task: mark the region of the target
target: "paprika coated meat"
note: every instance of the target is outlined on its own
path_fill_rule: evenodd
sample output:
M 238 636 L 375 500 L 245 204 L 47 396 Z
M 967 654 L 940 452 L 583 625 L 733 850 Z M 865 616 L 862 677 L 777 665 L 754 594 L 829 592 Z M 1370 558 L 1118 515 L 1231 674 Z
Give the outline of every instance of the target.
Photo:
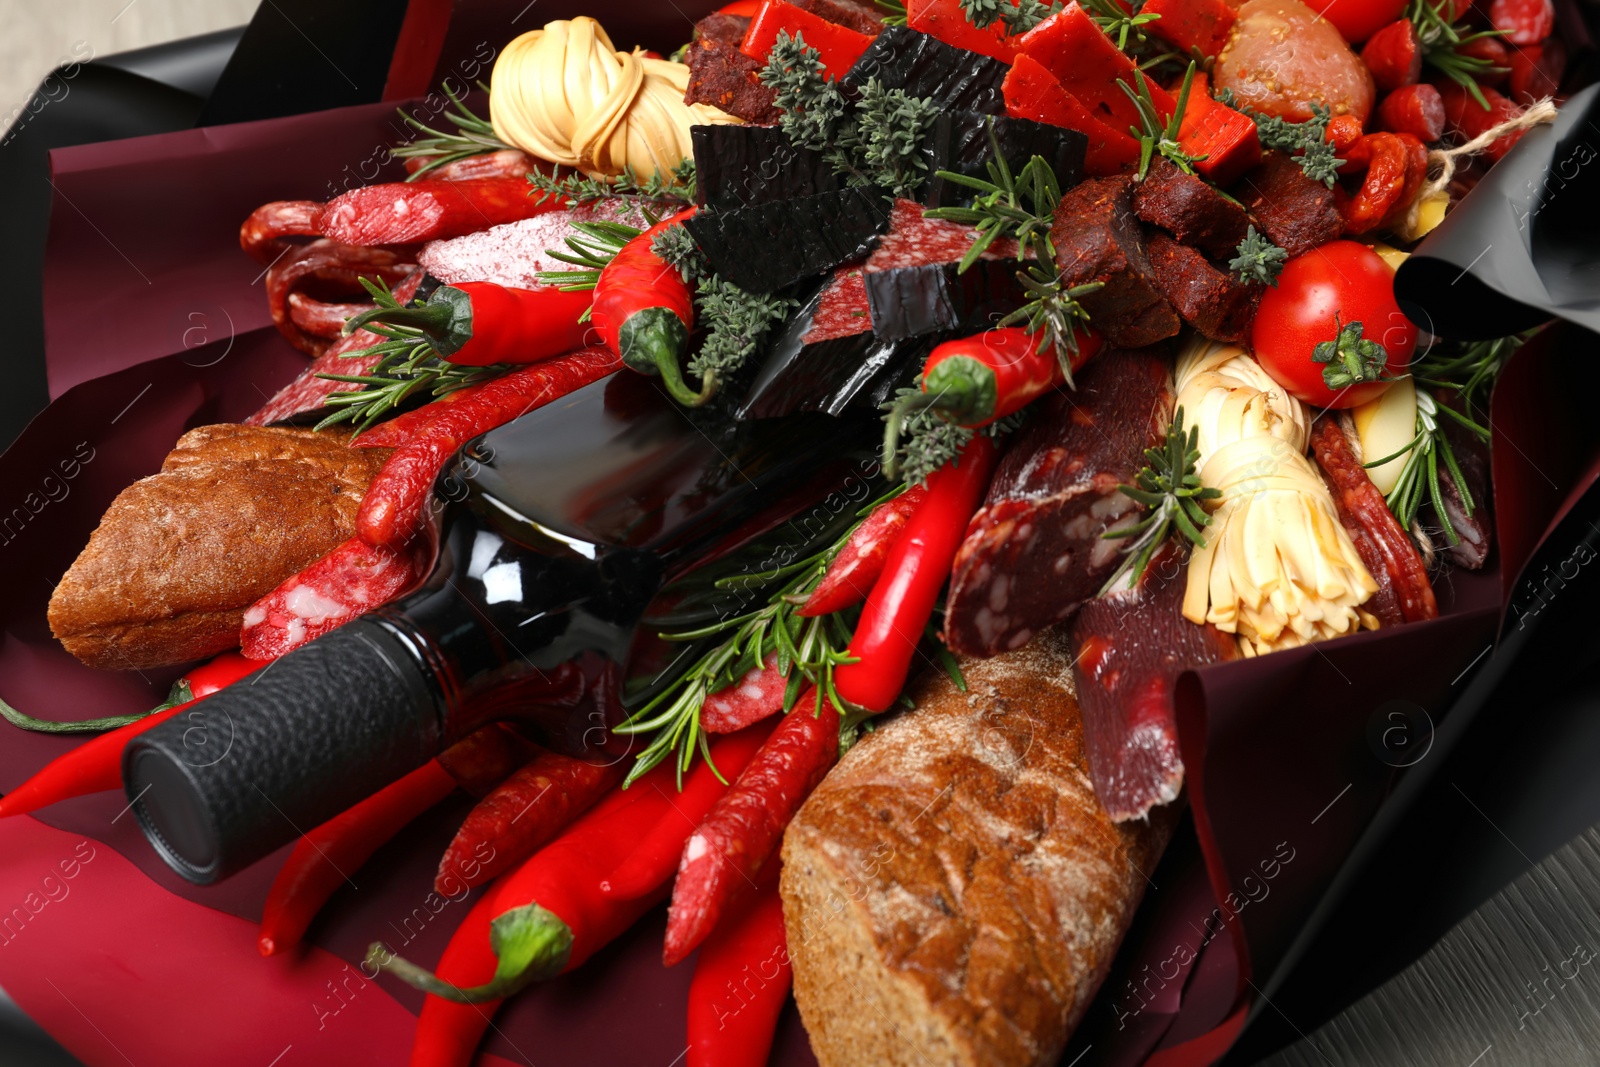
M 1016 436 L 994 474 L 984 505 L 974 517 L 956 557 L 947 602 L 944 640 L 953 652 L 986 657 L 1023 646 L 1042 628 L 1063 620 L 1100 589 L 1120 561 L 1121 542 L 1100 536 L 1109 528 L 1134 521 L 1136 505 L 1117 488 L 1131 481 L 1144 463 L 1143 453 L 1165 429 L 1172 414 L 1173 390 L 1168 361 L 1159 349 L 1102 352 L 1081 374 L 1076 392 L 1058 392 L 1041 401 L 1043 408 Z

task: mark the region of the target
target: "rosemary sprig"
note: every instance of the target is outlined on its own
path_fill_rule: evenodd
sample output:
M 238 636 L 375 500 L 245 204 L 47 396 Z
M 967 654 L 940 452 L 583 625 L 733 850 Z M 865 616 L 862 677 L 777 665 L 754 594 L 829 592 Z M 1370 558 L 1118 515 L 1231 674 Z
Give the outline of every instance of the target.
M 1015 239 L 1028 266 L 1017 274 L 1030 299 L 999 320 L 998 326 L 1024 324 L 1040 338 L 1038 351 L 1053 349 L 1062 366 L 1065 381 L 1071 386 L 1071 363 L 1078 350 L 1076 331 L 1090 320 L 1079 300 L 1102 286 L 1102 282 L 1068 287 L 1055 263 L 1055 251 L 1049 235 L 1060 198 L 1059 181 L 1047 162 L 1036 155 L 1015 175 L 1001 152 L 991 119 L 987 128 L 992 152 L 986 166 L 988 179 L 947 171 L 939 171 L 939 177 L 977 192 L 971 207 L 947 207 L 924 211 L 925 217 L 949 220 L 973 227 L 978 234 L 958 265 L 958 273 L 968 270 L 1001 237 Z
M 1519 334 L 1488 340 L 1465 343 L 1458 346 L 1435 345 L 1411 367 L 1412 375 L 1418 384 L 1455 393 L 1469 417 L 1481 411 L 1487 419 L 1490 389 L 1511 355 L 1537 332 L 1537 328 Z M 1479 436 L 1488 441 L 1489 434 L 1475 423 L 1462 423 L 1480 431 Z M 1457 414 L 1452 407 L 1444 406 L 1442 410 L 1453 416 Z
M 1140 144 L 1140 162 L 1135 177 L 1143 181 L 1153 157 L 1158 154 L 1171 162 L 1186 174 L 1195 175 L 1193 163 L 1205 160 L 1206 156 L 1192 156 L 1185 152 L 1177 140 L 1192 86 L 1196 65 L 1192 60 L 1185 73 L 1172 115 L 1163 123 L 1155 106 L 1144 76 L 1136 77 L 1134 87 L 1119 79 L 1117 84 L 1134 105 L 1140 115 L 1140 126 L 1130 126 L 1130 131 Z
M 805 559 L 761 574 L 731 576 L 716 581 L 719 589 L 765 585 L 772 589 L 764 604 L 757 609 L 696 630 L 661 634 L 663 640 L 691 642 L 727 635 L 656 696 L 613 729 L 623 735 L 651 735 L 625 781 L 626 786 L 667 759 L 674 758 L 680 785 L 697 751 L 709 759 L 708 742 L 699 720 L 706 697 L 738 682 L 747 672 L 762 667 L 769 655 L 775 655 L 779 672 L 787 679 L 784 712 L 818 714 L 824 695 L 845 717 L 858 710 L 840 697 L 832 681 L 835 668 L 855 660 L 847 654 L 852 630 L 841 613 L 806 618 L 795 614 L 860 523 L 856 522 L 828 547 Z M 816 686 L 818 701 L 814 708 L 795 707 L 806 685 Z M 859 514 L 861 522 L 875 508 L 901 492 L 897 489 L 863 508 Z
M 903 26 L 907 24 L 908 15 L 903 0 L 874 0 L 874 4 L 883 14 L 882 23 L 886 26 Z
M 441 88 L 453 107 L 444 114 L 457 129 L 453 134 L 427 125 L 415 116 L 399 110 L 402 120 L 421 135 L 393 149 L 393 155 L 403 158 L 429 158 L 429 162 L 407 177 L 406 181 L 415 181 L 423 178 L 437 168 L 472 156 L 517 148 L 498 138 L 490 121 L 477 115 L 445 84 Z
M 555 197 L 565 197 L 575 205 L 582 206 L 606 199 L 618 199 L 665 207 L 674 204 L 685 205 L 695 200 L 696 188 L 694 164 L 691 158 L 682 159 L 670 172 L 657 171 L 645 179 L 641 179 L 634 168 L 627 166 L 618 176 L 592 176 L 576 173 L 561 177 L 538 171 L 530 172 L 528 179 L 533 188 L 536 203 Z
M 1461 53 L 1462 46 L 1487 38 L 1505 36 L 1500 30 L 1471 31 L 1465 24 L 1452 24 L 1446 13 L 1447 9 L 1454 15 L 1454 0 L 1440 0 L 1434 5 L 1425 0 L 1410 0 L 1405 15 L 1414 25 L 1423 50 L 1423 61 L 1447 76 L 1467 90 L 1481 107 L 1488 111 L 1489 104 L 1478 84 L 1478 79 L 1487 75 L 1505 73 L 1509 68 L 1498 67 L 1489 60 Z
M 342 354 L 344 358 L 379 355 L 379 359 L 367 373 L 358 375 L 322 373 L 317 377 L 357 385 L 361 388 L 331 393 L 322 403 L 331 412 L 315 425 L 317 430 L 348 422 L 360 432 L 395 412 L 409 400 L 424 395 L 434 398 L 499 376 L 515 368 L 507 363 L 465 367 L 441 359 L 428 335 L 417 327 L 369 322 L 361 327 L 386 339 L 376 345 Z M 400 310 L 402 306 L 384 281 L 361 277 L 359 281 L 380 309 Z
M 537 272 L 536 277 L 540 282 L 555 285 L 565 291 L 593 290 L 601 272 L 629 241 L 640 235 L 644 230 L 623 223 L 603 221 L 573 223 L 576 233 L 565 238 L 566 249 L 547 249 L 546 254 L 555 259 L 574 265 L 578 270 Z M 645 220 L 652 226 L 657 219 L 648 213 Z M 587 321 L 587 313 L 580 321 Z
M 1203 548 L 1206 542 L 1200 530 L 1212 521 L 1200 502 L 1220 497 L 1220 490 L 1202 486 L 1196 467 L 1199 459 L 1198 425 L 1185 432 L 1183 407 L 1177 408 L 1163 445 L 1145 450 L 1146 466 L 1135 476 L 1135 484 L 1118 486 L 1122 493 L 1149 509 L 1144 518 L 1131 526 L 1102 533 L 1105 539 L 1132 539 L 1124 549 L 1125 559 L 1102 588 L 1102 595 L 1117 586 L 1129 573 L 1134 584 L 1139 580 L 1156 550 L 1167 540 L 1174 528 L 1195 545 Z
M 1489 431 L 1447 406 L 1439 404 L 1431 393 L 1419 388 L 1416 392 L 1416 436 L 1404 447 L 1390 456 L 1364 463 L 1369 470 L 1405 455 L 1405 462 L 1394 486 L 1384 499 L 1402 527 L 1410 529 L 1425 498 L 1431 501 L 1450 546 L 1459 544 L 1459 539 L 1445 508 L 1440 481 L 1441 465 L 1448 470 L 1460 495 L 1465 513 L 1470 518 L 1476 507 L 1447 436 L 1443 431 L 1439 418 L 1440 413 L 1448 414 L 1486 439 Z
M 40 719 L 24 713 L 0 699 L 0 716 L 13 725 L 34 732 L 65 734 L 97 732 L 115 729 L 189 702 L 194 699 L 190 684 L 186 679 L 180 678 L 172 685 L 164 702 L 146 711 L 125 715 L 108 716 L 85 720 L 69 721 Z
M 1152 45 L 1142 27 L 1161 18 L 1159 14 L 1142 12 L 1142 0 L 1133 4 L 1131 9 L 1126 9 L 1116 0 L 1085 0 L 1083 5 L 1100 28 L 1114 40 L 1120 51 L 1143 54 L 1151 50 Z M 1172 57 L 1173 53 L 1166 52 L 1147 61 L 1148 66 Z

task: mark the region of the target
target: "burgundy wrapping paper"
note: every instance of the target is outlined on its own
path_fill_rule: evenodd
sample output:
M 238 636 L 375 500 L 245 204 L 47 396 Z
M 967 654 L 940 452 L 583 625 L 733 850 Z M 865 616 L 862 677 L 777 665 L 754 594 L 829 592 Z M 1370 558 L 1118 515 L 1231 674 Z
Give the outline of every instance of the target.
M 0 460 L 0 548 L 13 584 L 0 609 L 0 696 L 34 714 L 75 719 L 154 704 L 175 672 L 99 673 L 76 664 L 49 636 L 43 613 L 51 589 L 118 490 L 154 469 L 183 429 L 243 417 L 305 365 L 268 324 L 259 268 L 236 248 L 238 222 L 267 199 L 318 198 L 399 173 L 384 151 L 401 130 L 389 103 L 63 150 L 52 157 L 56 195 L 45 281 L 51 406 Z M 1441 590 L 1445 619 L 1194 673 L 1181 686 L 1181 721 L 1195 829 L 1155 873 L 1138 925 L 1065 1063 L 1212 1063 L 1238 1034 L 1258 980 L 1269 972 L 1403 769 L 1371 734 L 1396 705 L 1437 713 L 1501 624 L 1506 590 L 1564 501 L 1587 484 L 1570 374 L 1580 343 L 1568 334 L 1519 353 L 1495 394 L 1495 475 L 1500 546 L 1483 575 L 1455 574 Z M 263 1005 L 298 996 L 313 1023 L 338 960 L 355 965 L 375 938 L 431 964 L 469 901 L 428 901 L 433 865 L 466 807 L 461 795 L 420 820 L 358 872 L 310 931 L 315 947 L 295 962 L 259 960 L 247 935 L 281 856 L 271 857 L 221 886 L 200 889 L 178 879 L 148 849 L 116 793 L 72 801 L 0 827 L 0 905 L 20 904 L 55 853 L 84 839 L 104 847 L 75 890 L 82 921 L 31 924 L 27 954 L 0 945 L 0 983 L 89 1064 L 123 1061 L 79 1034 L 103 1011 L 116 1022 L 103 1035 L 150 1050 L 149 1063 L 236 1062 L 215 1033 L 189 1040 L 170 1022 L 187 998 L 213 997 L 224 969 L 246 1002 L 259 977 Z M 683 1053 L 683 1007 L 691 965 L 661 968 L 659 911 L 577 973 L 514 1001 L 500 1015 L 485 1049 L 515 1062 L 669 1065 Z M 460 0 L 439 44 L 440 4 L 419 4 L 403 31 L 388 89 L 411 94 L 441 77 L 481 78 L 485 56 L 536 21 L 596 13 L 620 43 L 672 47 L 709 3 L 645 9 L 565 0 L 550 7 Z M 298 1044 L 293 1062 L 403 1064 L 416 992 L 381 978 L 338 1025 L 367 1034 L 360 1052 L 317 1035 Z M 0 788 L 9 789 L 76 741 L 10 731 L 0 753 Z M 813 1062 L 792 1006 L 785 1015 L 773 1061 L 789 1066 Z M 188 959 L 228 960 L 207 978 L 205 968 L 142 970 L 181 942 Z M 245 1042 L 264 1064 L 283 1047 Z M 128 925 L 151 937 L 116 937 Z M 81 1017 L 49 999 L 71 1000 Z

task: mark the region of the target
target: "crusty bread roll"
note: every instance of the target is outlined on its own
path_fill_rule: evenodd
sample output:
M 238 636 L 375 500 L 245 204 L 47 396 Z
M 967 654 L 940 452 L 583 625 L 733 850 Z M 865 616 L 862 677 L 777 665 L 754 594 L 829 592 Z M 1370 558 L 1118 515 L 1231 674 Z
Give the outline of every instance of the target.
M 105 669 L 149 668 L 192 661 L 237 646 L 244 610 L 278 584 L 353 535 L 356 513 L 367 486 L 392 450 L 347 448 L 347 434 L 226 424 L 201 427 L 184 434 L 156 474 L 132 484 L 114 499 L 88 544 L 56 588 L 47 611 L 52 632 L 73 655 L 90 666 Z
M 1103 810 L 1089 782 L 1066 640 L 1053 628 L 1017 652 L 961 663 L 970 692 L 961 694 L 942 672 L 930 671 L 913 693 L 917 706 L 858 743 L 809 798 L 785 834 L 781 885 L 796 999 L 821 1067 L 869 1064 L 895 1067 L 1053 1065 L 1108 969 L 1176 818 L 1171 805 L 1152 813 L 1153 823 L 1114 824 Z

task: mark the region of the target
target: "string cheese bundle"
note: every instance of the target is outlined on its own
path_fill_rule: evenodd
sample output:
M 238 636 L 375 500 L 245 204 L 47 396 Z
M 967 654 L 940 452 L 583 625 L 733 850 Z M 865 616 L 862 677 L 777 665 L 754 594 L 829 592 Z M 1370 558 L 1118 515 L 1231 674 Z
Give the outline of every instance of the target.
M 1284 392 L 1242 348 L 1196 339 L 1179 358 L 1176 376 L 1178 403 L 1199 429 L 1201 484 L 1220 491 L 1204 546 L 1191 554 L 1182 613 L 1193 623 L 1209 622 L 1238 637 L 1241 650 L 1249 656 L 1343 635 L 1361 627 L 1377 628 L 1377 618 L 1359 608 L 1378 588 L 1339 520 L 1332 497 L 1306 454 L 1311 414 L 1304 404 Z
M 685 65 L 645 56 L 641 51 L 618 52 L 599 23 L 587 16 L 555 21 L 515 38 L 502 52 L 491 75 L 490 116 L 497 137 L 541 159 L 578 169 L 591 176 L 616 176 L 630 167 L 641 181 L 658 173 L 667 174 L 692 153 L 689 130 L 692 125 L 736 123 L 740 120 L 708 105 L 683 102 L 690 70 Z

